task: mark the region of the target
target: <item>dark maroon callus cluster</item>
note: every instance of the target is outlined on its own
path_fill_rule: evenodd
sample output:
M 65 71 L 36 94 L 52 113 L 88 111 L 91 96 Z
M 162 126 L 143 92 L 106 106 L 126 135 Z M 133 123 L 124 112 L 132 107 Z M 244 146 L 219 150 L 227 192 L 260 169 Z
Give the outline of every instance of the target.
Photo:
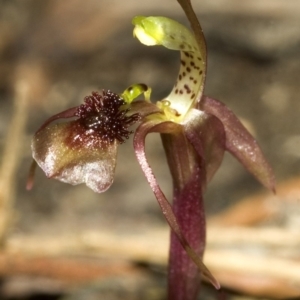
M 103 90 L 101 94 L 94 92 L 89 96 L 85 97 L 84 101 L 85 103 L 79 106 L 75 114 L 79 119 L 87 130 L 92 130 L 99 135 L 102 140 L 112 142 L 116 140 L 120 143 L 122 143 L 134 132 L 127 129 L 141 118 L 138 113 L 130 116 L 126 116 L 130 109 L 121 109 L 126 103 L 123 98 L 109 90 Z

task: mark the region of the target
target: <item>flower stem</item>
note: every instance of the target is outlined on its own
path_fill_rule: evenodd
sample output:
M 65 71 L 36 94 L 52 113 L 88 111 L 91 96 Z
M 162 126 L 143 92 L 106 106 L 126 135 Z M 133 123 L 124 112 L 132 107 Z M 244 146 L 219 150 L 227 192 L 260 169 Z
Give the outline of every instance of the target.
M 182 132 L 173 134 L 162 134 L 162 139 L 171 173 L 173 180 L 173 210 L 184 235 L 191 246 L 198 255 L 202 258 L 205 246 L 205 236 L 206 228 L 202 194 L 203 182 L 205 179 L 204 169 L 201 160 L 187 140 L 184 134 Z M 200 288 L 201 274 L 198 268 L 185 251 L 175 234 L 171 232 L 171 244 L 170 248 L 168 284 L 169 284 L 169 299 L 176 300 L 192 300 L 196 299 Z

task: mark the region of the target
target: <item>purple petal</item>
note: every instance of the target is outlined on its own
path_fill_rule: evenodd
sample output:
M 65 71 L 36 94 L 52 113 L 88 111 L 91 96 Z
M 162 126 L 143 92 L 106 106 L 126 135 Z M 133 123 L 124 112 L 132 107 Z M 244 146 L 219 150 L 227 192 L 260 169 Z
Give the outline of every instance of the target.
M 117 140 L 111 143 L 105 142 L 98 136 L 95 133 L 86 131 L 79 121 L 68 122 L 50 125 L 39 130 L 35 135 L 32 142 L 32 147 L 33 157 L 45 173 L 47 177 L 56 179 L 74 185 L 84 183 L 94 191 L 99 193 L 103 192 L 109 188 L 113 182 L 116 163 L 117 147 Z
M 183 125 L 185 133 L 190 142 L 193 146 L 197 152 L 200 157 L 204 160 L 204 166 L 206 170 L 206 179 L 207 183 L 211 180 L 213 176 L 220 166 L 222 162 L 224 154 L 225 148 L 225 134 L 224 127 L 222 123 L 219 119 L 212 115 L 196 109 L 192 109 L 186 117 Z
M 273 172 L 256 141 L 230 109 L 229 109 L 222 103 L 214 99 L 205 96 L 201 100 L 200 105 L 200 109 L 202 109 L 206 112 L 215 116 L 223 123 L 226 135 L 226 150 L 228 151 L 240 161 L 248 171 L 254 175 L 258 181 L 271 190 L 275 191 L 275 181 Z
M 152 132 L 167 133 L 172 133 L 177 132 L 182 130 L 180 125 L 170 122 L 154 120 L 149 120 L 149 121 L 142 123 L 137 129 L 135 133 L 134 140 L 134 147 L 136 156 L 139 163 L 153 192 L 155 195 L 164 215 L 172 230 L 176 235 L 180 242 L 182 246 L 197 266 L 204 276 L 208 278 L 213 285 L 217 288 L 221 288 L 219 284 L 207 268 L 203 263 L 201 257 L 198 256 L 188 243 L 185 238 L 178 223 L 170 204 L 161 190 L 159 186 L 151 168 L 147 160 L 145 153 L 145 139 L 147 134 Z

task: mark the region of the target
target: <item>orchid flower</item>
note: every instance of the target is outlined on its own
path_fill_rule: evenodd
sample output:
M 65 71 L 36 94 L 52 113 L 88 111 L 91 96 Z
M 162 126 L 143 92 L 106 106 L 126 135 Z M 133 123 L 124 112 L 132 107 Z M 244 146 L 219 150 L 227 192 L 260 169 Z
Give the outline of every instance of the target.
M 267 188 L 274 190 L 274 180 L 272 171 L 255 140 L 231 111 L 219 101 L 203 95 L 206 73 L 207 58 L 205 41 L 201 27 L 192 8 L 189 0 L 178 0 L 191 23 L 192 31 L 175 21 L 165 17 L 148 17 L 138 16 L 133 19 L 134 35 L 141 43 L 148 46 L 161 45 L 171 50 L 180 51 L 180 68 L 176 83 L 168 96 L 154 103 L 150 101 L 151 89 L 144 84 L 134 84 L 120 94 L 107 90 L 96 92 L 85 98 L 82 105 L 68 109 L 49 118 L 34 135 L 32 143 L 32 150 L 34 161 L 28 183 L 28 188 L 32 186 L 34 169 L 37 163 L 47 176 L 73 185 L 84 183 L 95 192 L 102 193 L 110 187 L 113 181 L 116 164 L 117 149 L 133 132 L 128 128 L 134 124 L 139 124 L 134 133 L 133 146 L 137 159 L 171 229 L 171 241 L 169 261 L 168 288 L 169 300 L 191 300 L 197 297 L 202 276 L 207 279 L 217 288 L 221 286 L 202 262 L 205 246 L 205 214 L 203 204 L 203 195 L 207 184 L 212 178 L 222 162 L 224 151 L 228 151 L 234 156 Z M 150 133 L 160 133 L 165 151 L 173 182 L 173 200 L 172 204 L 167 200 L 160 187 L 147 160 L 145 152 L 145 138 Z M 144 100 L 136 99 L 144 93 Z M 62 122 L 54 122 L 62 119 L 72 119 Z

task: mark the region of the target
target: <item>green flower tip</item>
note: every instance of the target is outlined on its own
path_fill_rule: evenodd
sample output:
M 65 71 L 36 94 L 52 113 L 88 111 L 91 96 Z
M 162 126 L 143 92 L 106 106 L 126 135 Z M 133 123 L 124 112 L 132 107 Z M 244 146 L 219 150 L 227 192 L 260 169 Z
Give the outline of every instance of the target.
M 135 25 L 135 27 L 133 32 L 134 36 L 138 38 L 142 44 L 149 46 L 157 45 L 161 45 L 164 38 L 164 32 L 162 28 L 157 20 L 157 18 L 153 17 L 136 16 L 132 21 L 133 25 Z
M 179 50 L 198 51 L 198 47 L 195 39 L 193 34 L 184 26 L 176 21 L 173 20 L 166 17 L 158 16 L 151 16 L 147 17 L 141 16 L 137 16 L 132 20 L 132 24 L 136 26 L 135 27 L 133 32 L 134 36 L 138 38 L 141 43 L 148 46 L 161 45 L 169 49 L 174 50 Z

